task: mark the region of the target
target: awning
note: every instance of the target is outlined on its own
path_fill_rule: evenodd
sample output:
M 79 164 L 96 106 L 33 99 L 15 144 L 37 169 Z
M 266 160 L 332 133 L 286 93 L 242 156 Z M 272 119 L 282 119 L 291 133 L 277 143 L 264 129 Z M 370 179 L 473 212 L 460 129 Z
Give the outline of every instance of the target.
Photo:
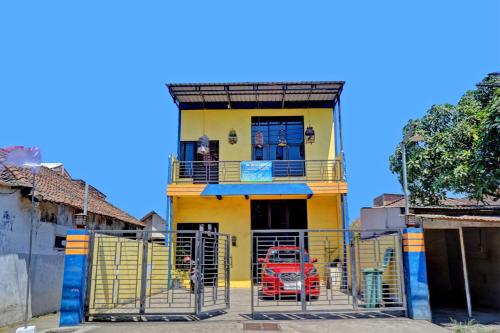
M 226 109 L 283 108 L 330 108 L 334 106 L 343 89 L 344 81 L 306 81 L 302 82 L 256 82 L 234 83 L 206 83 L 184 84 L 167 84 L 168 90 L 179 109 Z
M 263 195 L 303 195 L 312 196 L 313 192 L 306 183 L 280 184 L 273 183 L 271 184 L 208 184 L 202 192 L 200 196 L 216 196 L 220 197 L 227 196 L 240 196 Z

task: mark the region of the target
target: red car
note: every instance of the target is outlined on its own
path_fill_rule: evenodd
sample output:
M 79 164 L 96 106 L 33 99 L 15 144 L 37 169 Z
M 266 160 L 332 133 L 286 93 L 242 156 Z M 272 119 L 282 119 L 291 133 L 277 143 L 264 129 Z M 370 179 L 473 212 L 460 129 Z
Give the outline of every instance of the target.
M 262 293 L 264 297 L 272 297 L 277 298 L 281 296 L 292 296 L 297 297 L 301 292 L 301 285 L 300 248 L 296 246 L 278 246 L 269 248 L 265 257 L 257 260 L 262 264 L 261 273 Z M 304 271 L 306 276 L 305 281 L 305 293 L 307 298 L 317 298 L 320 294 L 320 280 L 317 269 L 312 265 L 318 259 L 310 259 L 308 254 L 305 250 Z

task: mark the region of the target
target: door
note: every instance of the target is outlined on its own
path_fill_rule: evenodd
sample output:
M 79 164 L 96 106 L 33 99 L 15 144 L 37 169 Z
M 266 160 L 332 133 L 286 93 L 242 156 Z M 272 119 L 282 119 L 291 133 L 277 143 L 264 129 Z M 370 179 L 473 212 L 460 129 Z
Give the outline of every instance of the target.
M 202 184 L 211 183 L 218 183 L 219 179 L 219 141 L 209 141 L 209 154 L 205 155 L 199 154 L 197 152 L 198 142 L 194 141 L 182 141 L 180 149 L 180 159 L 179 178 L 192 178 L 194 183 Z

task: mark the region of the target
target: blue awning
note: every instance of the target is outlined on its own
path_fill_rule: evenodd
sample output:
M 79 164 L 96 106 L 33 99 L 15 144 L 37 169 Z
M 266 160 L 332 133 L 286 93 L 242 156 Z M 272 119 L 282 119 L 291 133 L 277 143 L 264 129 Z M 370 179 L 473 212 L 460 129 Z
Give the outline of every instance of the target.
M 259 195 L 306 195 L 311 196 L 313 192 L 306 183 L 280 184 L 273 183 L 271 184 L 208 184 L 202 192 L 201 196 L 242 196 Z

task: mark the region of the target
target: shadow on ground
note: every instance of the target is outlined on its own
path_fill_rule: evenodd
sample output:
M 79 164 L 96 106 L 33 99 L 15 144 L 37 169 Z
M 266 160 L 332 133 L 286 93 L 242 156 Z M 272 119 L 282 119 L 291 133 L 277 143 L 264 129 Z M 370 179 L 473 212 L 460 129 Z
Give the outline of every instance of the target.
M 214 318 L 226 314 L 227 312 L 223 310 L 217 310 L 215 311 L 205 312 L 198 315 L 192 314 L 155 314 L 139 315 L 117 314 L 102 314 L 98 316 L 90 317 L 87 322 L 153 322 L 157 321 L 174 322 L 185 322 L 200 321 Z
M 389 313 L 379 312 L 371 312 L 349 313 L 335 313 L 323 312 L 321 313 L 263 313 L 245 314 L 241 314 L 242 317 L 249 320 L 278 320 L 282 321 L 291 320 L 326 320 L 355 319 L 368 319 L 391 318 L 404 317 L 404 312 L 393 312 Z

